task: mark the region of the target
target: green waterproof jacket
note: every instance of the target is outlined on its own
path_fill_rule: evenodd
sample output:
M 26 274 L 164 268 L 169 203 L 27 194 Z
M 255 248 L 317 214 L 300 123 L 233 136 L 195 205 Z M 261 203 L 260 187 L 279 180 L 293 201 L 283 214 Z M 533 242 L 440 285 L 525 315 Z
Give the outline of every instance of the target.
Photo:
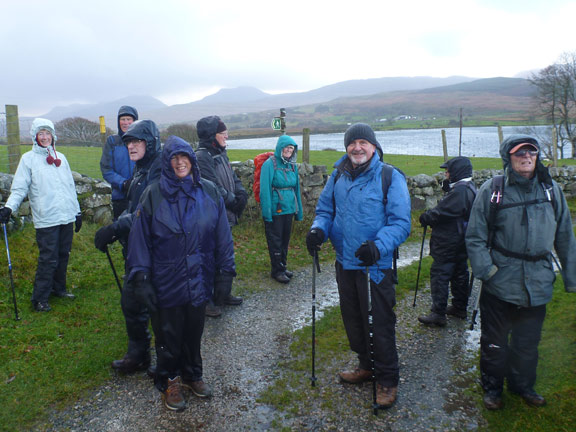
M 278 139 L 274 155 L 263 163 L 260 176 L 260 202 L 263 219 L 267 222 L 272 222 L 272 217 L 281 215 L 294 214 L 297 221 L 302 220 L 303 214 L 300 192 L 300 188 L 298 172 L 298 167 L 296 163 L 298 146 L 290 136 L 284 135 Z M 290 160 L 286 161 L 282 159 L 282 150 L 289 145 L 294 146 L 294 151 Z
M 551 300 L 555 276 L 553 258 L 550 253 L 555 250 L 562 266 L 564 283 L 567 291 L 576 293 L 576 244 L 570 215 L 566 200 L 560 187 L 552 179 L 537 157 L 535 175 L 531 180 L 521 176 L 511 169 L 509 150 L 518 143 L 529 142 L 539 147 L 537 141 L 532 137 L 521 135 L 512 135 L 501 143 L 500 152 L 503 160 L 505 176 L 503 195 L 500 208 L 497 212 L 493 229 L 493 249 L 488 244 L 489 232 L 488 227 L 492 189 L 492 179 L 485 182 L 480 189 L 473 206 L 466 234 L 466 245 L 474 275 L 483 281 L 483 289 L 504 301 L 524 307 L 544 305 Z M 541 182 L 552 184 L 553 190 L 551 203 Z M 540 201 L 536 203 L 507 207 L 511 204 L 531 202 Z M 532 257 L 534 261 L 509 255 Z

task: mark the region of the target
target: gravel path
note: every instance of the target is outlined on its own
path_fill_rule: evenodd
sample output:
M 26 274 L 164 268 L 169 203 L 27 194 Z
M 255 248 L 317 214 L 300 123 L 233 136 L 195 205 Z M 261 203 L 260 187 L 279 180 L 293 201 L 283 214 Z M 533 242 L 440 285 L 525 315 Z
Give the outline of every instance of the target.
M 348 364 L 325 365 L 317 371 L 318 383 L 315 391 L 329 391 L 336 395 L 330 408 L 315 405 L 314 399 L 305 416 L 286 416 L 267 405 L 256 403 L 257 396 L 283 373 L 277 366 L 282 359 L 286 359 L 292 331 L 308 322 L 311 314 L 311 269 L 304 269 L 296 273 L 291 283 L 285 286 L 266 280 L 261 282 L 274 286 L 269 291 L 249 296 L 241 307 L 227 307 L 221 319 L 207 319 L 203 342 L 204 378 L 213 388 L 215 397 L 204 401 L 188 394 L 188 408 L 180 413 L 169 412 L 162 406 L 159 394 L 145 374 L 129 376 L 113 376 L 107 384 L 65 410 L 52 413 L 45 423 L 32 430 L 68 431 L 261 431 L 277 429 L 278 425 L 295 430 L 332 430 L 449 431 L 474 430 L 484 423 L 476 401 L 465 391 L 477 377 L 473 359 L 478 346 L 478 333 L 468 331 L 468 323 L 451 318 L 445 329 L 428 329 L 417 323 L 417 315 L 426 312 L 429 306 L 429 289 L 424 289 L 419 295 L 416 308 L 411 307 L 413 298 L 407 298 L 397 304 L 397 333 L 401 370 L 399 399 L 395 406 L 375 417 L 370 409 L 371 385 L 351 386 L 337 383 L 336 372 L 342 368 L 355 365 L 354 355 L 350 354 Z M 333 267 L 325 264 L 317 279 L 317 300 L 323 306 L 336 304 L 338 299 Z M 399 265 L 418 257 L 420 244 L 410 244 L 402 247 L 402 255 L 410 257 Z

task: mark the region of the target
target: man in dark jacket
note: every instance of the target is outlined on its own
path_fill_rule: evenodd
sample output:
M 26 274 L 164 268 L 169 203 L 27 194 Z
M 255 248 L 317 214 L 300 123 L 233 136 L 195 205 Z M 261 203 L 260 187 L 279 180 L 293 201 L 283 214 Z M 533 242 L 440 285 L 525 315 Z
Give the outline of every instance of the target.
M 231 167 L 226 150 L 228 134 L 226 126 L 218 116 L 210 116 L 200 119 L 197 123 L 197 131 L 199 139 L 199 143 L 196 155 L 202 178 L 206 179 L 216 184 L 224 201 L 230 227 L 236 225 L 247 203 L 248 195 L 239 179 Z M 217 317 L 221 315 L 223 305 L 238 305 L 242 304 L 242 298 L 231 295 L 233 279 L 227 278 L 221 279 L 217 274 L 214 289 L 214 297 L 205 310 L 208 317 Z
M 234 251 L 232 238 L 223 201 L 213 183 L 200 178 L 195 155 L 190 145 L 179 137 L 171 136 L 167 139 L 162 155 L 163 164 L 160 182 L 151 185 L 142 197 L 129 238 L 129 251 L 127 261 L 128 277 L 133 283 L 135 296 L 148 305 L 149 310 L 154 311 L 153 325 L 156 336 L 162 335 L 162 344 L 157 347 L 157 364 L 155 384 L 162 393 L 165 406 L 171 410 L 179 411 L 185 408 L 186 404 L 181 387 L 188 387 L 198 397 L 206 398 L 212 395 L 210 387 L 204 382 L 201 352 L 201 342 L 205 318 L 205 306 L 212 294 L 212 288 L 215 274 L 229 275 L 231 279 L 235 274 Z
M 471 210 L 476 194 L 476 188 L 472 180 L 472 164 L 468 158 L 460 156 L 452 159 L 441 165 L 446 171 L 446 178 L 443 182 L 442 187 L 446 194 L 440 201 L 437 206 L 423 213 L 420 217 L 421 226 L 429 226 L 433 229 L 430 240 L 430 253 L 434 260 L 430 270 L 432 305 L 430 314 L 417 317 L 421 323 L 431 326 L 446 326 L 446 314 L 465 319 L 469 295 L 469 278 L 465 240 L 465 234 Z M 451 306 L 447 307 L 450 286 L 453 298 Z
M 504 169 L 503 187 L 501 191 L 493 190 L 495 179 L 488 180 L 481 187 L 473 206 L 466 235 L 466 245 L 474 274 L 483 282 L 480 302 L 481 321 L 480 360 L 481 383 L 484 391 L 484 404 L 487 409 L 494 410 L 503 408 L 502 392 L 505 378 L 510 392 L 519 394 L 527 404 L 537 407 L 545 405 L 546 399 L 534 391 L 538 358 L 538 347 L 546 311 L 546 304 L 551 300 L 555 277 L 552 250 L 556 251 L 562 267 L 562 278 L 567 292 L 576 292 L 576 245 L 569 208 L 561 188 L 552 178 L 540 160 L 540 145 L 535 138 L 525 135 L 512 135 L 503 141 L 500 148 Z
M 113 218 L 115 221 L 127 207 L 128 203 L 127 193 L 133 171 L 134 163 L 129 157 L 127 149 L 122 140 L 123 136 L 131 124 L 138 119 L 138 113 L 136 109 L 130 106 L 121 106 L 118 112 L 117 120 L 118 128 L 118 134 L 112 135 L 108 137 L 102 150 L 102 154 L 100 162 L 100 169 L 105 180 L 111 185 L 112 193 Z
M 124 143 L 127 147 L 130 159 L 135 162 L 135 170 L 127 193 L 128 199 L 128 208 L 115 222 L 99 229 L 96 233 L 94 241 L 97 248 L 103 252 L 107 251 L 107 246 L 117 240 L 122 244 L 124 257 L 126 257 L 128 237 L 132 224 L 133 216 L 143 192 L 148 185 L 159 181 L 161 170 L 161 146 L 160 135 L 155 123 L 150 120 L 139 120 L 130 125 L 123 137 Z M 146 307 L 134 298 L 132 289 L 127 289 L 126 282 L 122 291 L 121 302 L 122 310 L 125 318 L 128 337 L 128 349 L 123 359 L 113 361 L 111 367 L 125 373 L 131 373 L 141 370 L 146 370 L 150 364 L 150 341 L 151 337 L 148 330 L 149 315 Z

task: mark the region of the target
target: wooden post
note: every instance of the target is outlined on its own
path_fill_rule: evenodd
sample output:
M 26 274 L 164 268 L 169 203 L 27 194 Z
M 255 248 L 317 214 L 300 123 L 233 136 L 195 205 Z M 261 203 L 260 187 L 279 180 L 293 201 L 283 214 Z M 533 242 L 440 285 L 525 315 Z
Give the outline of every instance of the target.
M 444 161 L 445 163 L 448 159 L 447 143 L 445 130 L 443 128 L 441 131 L 442 138 L 443 152 L 444 157 Z
M 497 126 L 498 134 L 499 144 L 502 144 L 504 138 L 503 137 L 503 133 L 502 126 L 500 125 Z
M 310 163 L 310 129 L 308 128 L 304 128 L 303 130 L 302 141 L 302 162 L 306 163 Z
M 14 174 L 19 163 L 21 155 L 20 152 L 20 133 L 19 126 L 18 105 L 6 105 L 6 115 L 7 137 L 8 149 L 7 147 L 8 157 L 8 169 L 9 173 Z
M 103 147 L 104 147 L 106 140 L 106 134 L 105 117 L 103 116 L 99 116 L 100 134 L 101 143 Z
M 552 130 L 552 152 L 553 160 L 552 158 L 553 166 L 553 167 L 557 167 L 558 165 L 557 141 L 557 131 L 555 127 L 553 127 Z
M 458 156 L 461 156 L 462 136 L 463 119 L 462 118 L 462 108 L 460 108 L 459 117 L 459 151 Z

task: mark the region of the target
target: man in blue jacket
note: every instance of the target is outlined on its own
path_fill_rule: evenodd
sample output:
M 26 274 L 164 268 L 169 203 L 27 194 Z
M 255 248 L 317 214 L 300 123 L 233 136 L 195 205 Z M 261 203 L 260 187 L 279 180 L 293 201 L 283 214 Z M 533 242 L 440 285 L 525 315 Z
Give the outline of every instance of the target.
M 130 185 L 134 164 L 130 159 L 127 149 L 122 140 L 123 136 L 131 124 L 138 119 L 138 113 L 136 109 L 130 106 L 121 106 L 118 112 L 117 120 L 118 128 L 118 134 L 112 135 L 108 137 L 102 151 L 100 166 L 103 177 L 111 185 L 112 191 L 112 197 L 113 217 L 115 221 L 120 215 L 127 208 L 128 204 L 127 192 Z
M 343 136 L 347 154 L 337 162 L 333 173 L 320 196 L 316 210 L 316 217 L 306 239 L 309 252 L 314 255 L 326 239 L 330 239 L 336 251 L 336 276 L 339 292 L 341 313 L 351 349 L 358 354 L 359 365 L 354 371 L 343 371 L 339 375 L 342 382 L 357 384 L 372 379 L 372 371 L 368 327 L 368 300 L 366 267 L 369 267 L 373 329 L 373 356 L 377 386 L 377 404 L 382 408 L 388 408 L 396 402 L 399 373 L 395 334 L 395 284 L 392 266 L 394 250 L 408 238 L 411 229 L 410 197 L 404 176 L 394 168 L 385 203 L 382 178 L 384 166 L 382 149 L 370 126 L 360 123 L 351 126 Z

